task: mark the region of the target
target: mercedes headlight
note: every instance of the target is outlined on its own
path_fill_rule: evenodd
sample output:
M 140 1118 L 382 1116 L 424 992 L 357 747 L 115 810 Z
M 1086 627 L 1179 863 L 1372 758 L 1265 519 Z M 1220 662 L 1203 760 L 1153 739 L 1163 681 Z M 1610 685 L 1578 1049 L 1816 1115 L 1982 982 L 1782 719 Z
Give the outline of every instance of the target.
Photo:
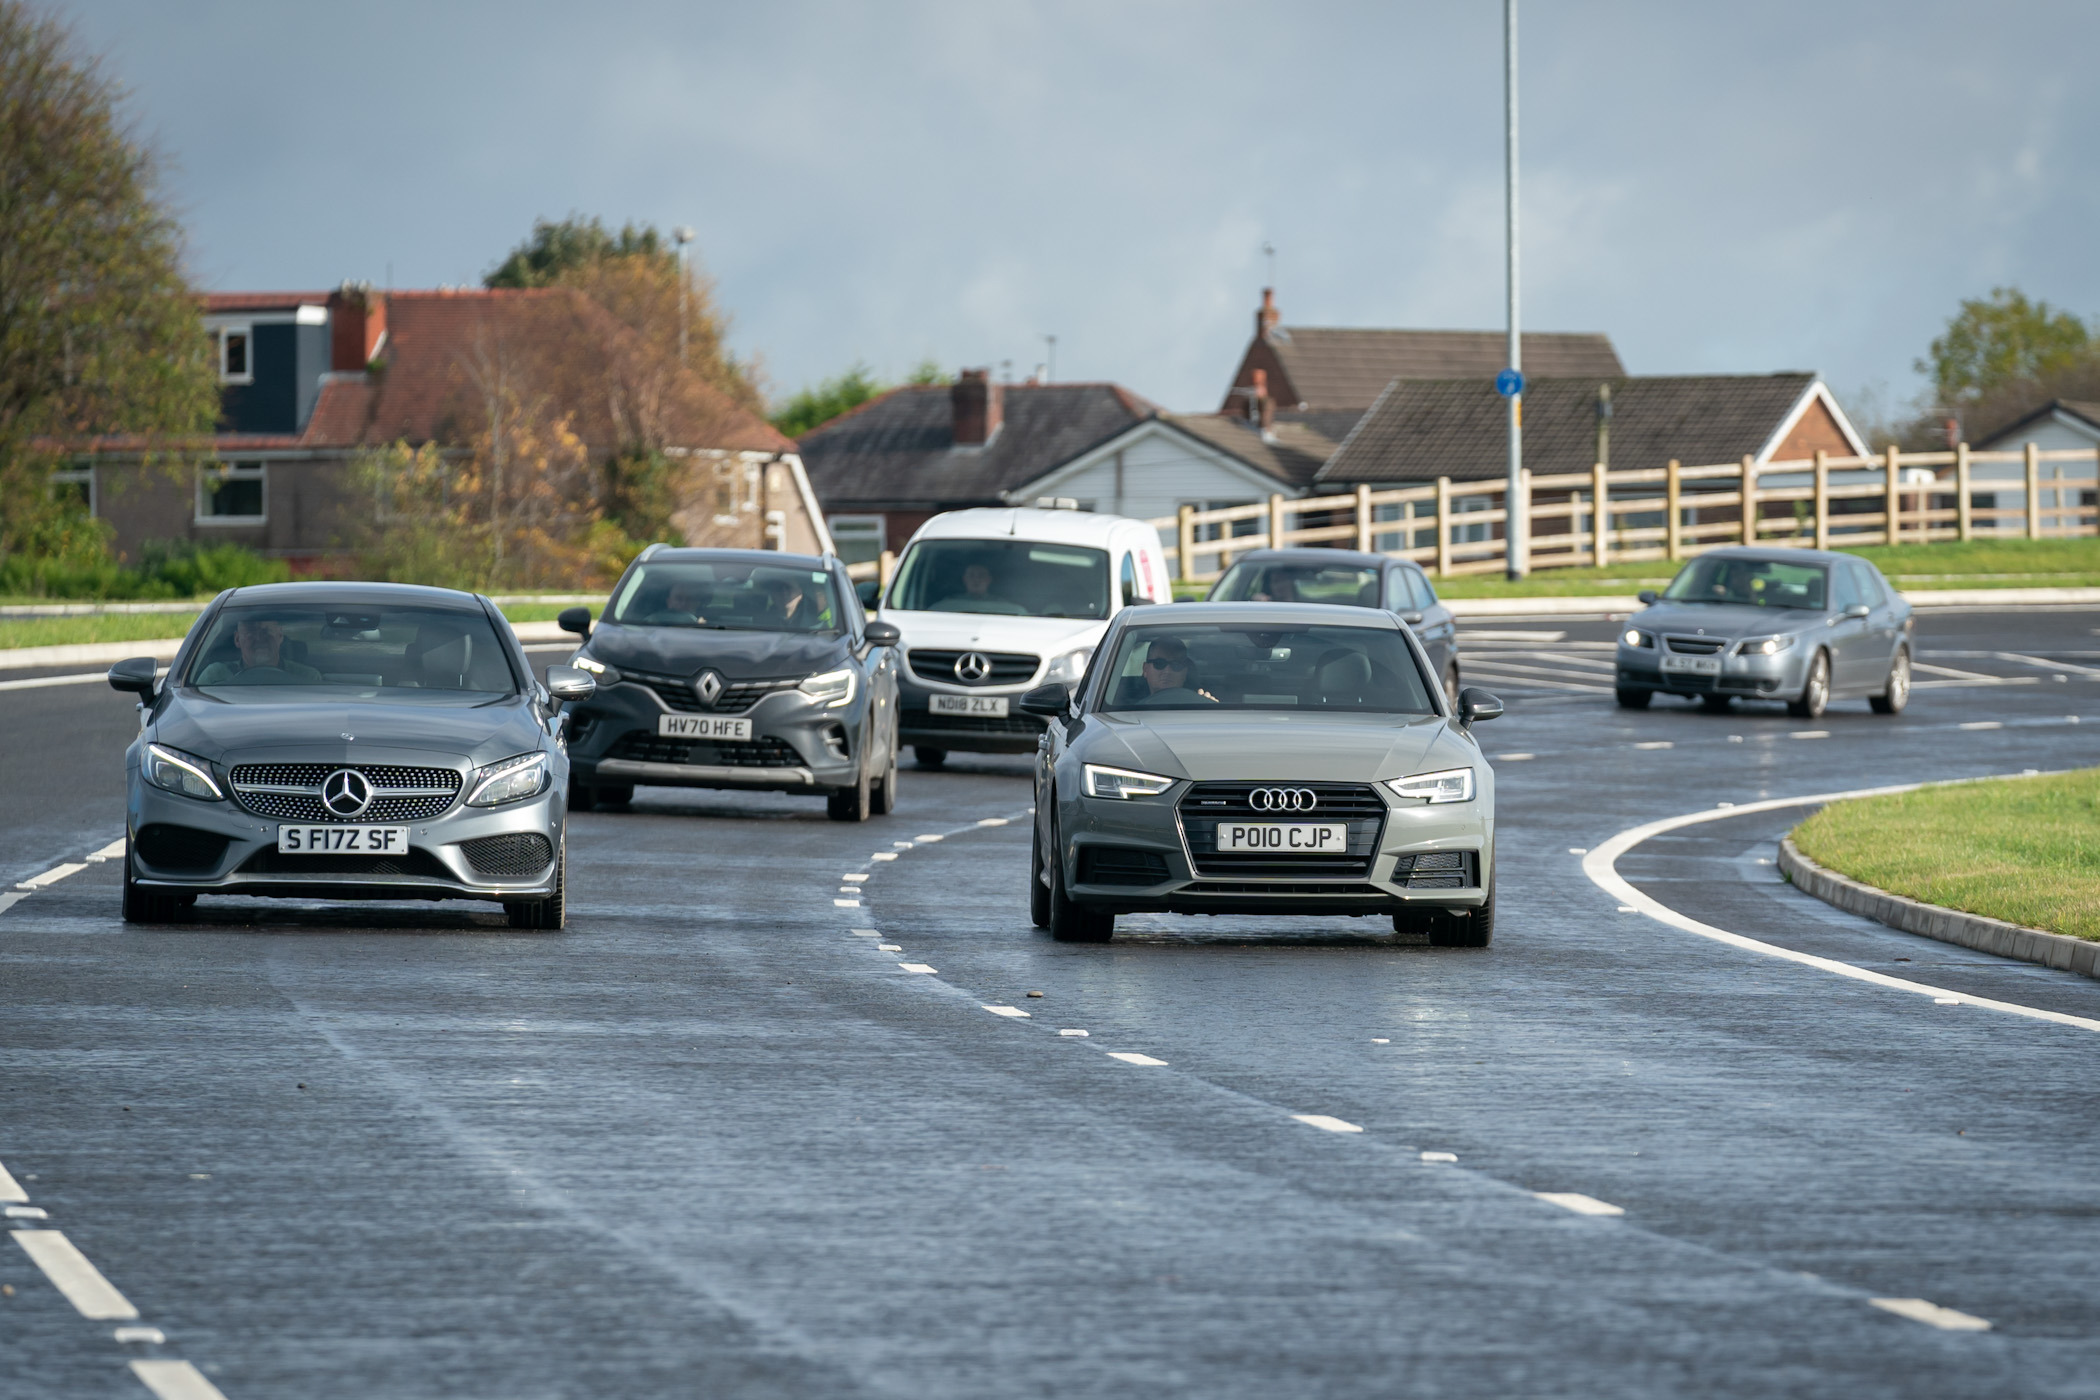
M 1475 797 L 1475 780 L 1473 767 L 1465 767 L 1417 775 L 1388 781 L 1387 786 L 1401 797 L 1436 804 L 1470 801 Z
M 849 704 L 856 695 L 856 674 L 850 667 L 812 676 L 802 681 L 798 688 L 804 695 L 828 708 L 838 708 Z
M 208 763 L 201 758 L 155 744 L 149 744 L 143 764 L 144 777 L 153 785 L 169 792 L 209 801 L 224 800 L 224 795 L 210 772 Z
M 1789 649 L 1795 645 L 1796 639 L 1794 635 L 1788 634 L 1776 635 L 1746 639 L 1737 646 L 1737 655 L 1774 655 Z
M 1623 634 L 1622 643 L 1626 646 L 1633 648 L 1653 648 L 1655 644 L 1653 635 L 1636 629 L 1629 629 Z
M 618 671 L 604 663 L 579 652 L 569 664 L 591 675 L 603 685 L 609 685 L 617 682 L 621 679 Z
M 551 778 L 544 753 L 536 752 L 515 757 L 480 769 L 475 776 L 475 784 L 468 799 L 468 806 L 491 807 L 536 796 L 546 790 Z
M 1177 779 L 1159 775 L 1086 763 L 1083 768 L 1085 793 L 1090 797 L 1120 799 L 1159 795 L 1174 785 Z
M 1045 673 L 1044 683 L 1060 683 L 1075 687 L 1083 677 L 1093 652 L 1093 647 L 1081 647 L 1063 654 L 1052 660 Z

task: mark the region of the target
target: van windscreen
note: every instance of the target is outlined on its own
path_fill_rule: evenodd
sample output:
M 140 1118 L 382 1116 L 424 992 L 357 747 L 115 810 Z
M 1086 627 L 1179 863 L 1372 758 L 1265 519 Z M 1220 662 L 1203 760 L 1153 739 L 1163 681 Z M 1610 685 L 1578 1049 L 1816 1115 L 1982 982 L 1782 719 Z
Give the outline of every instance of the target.
M 1108 555 L 1103 550 L 1037 541 L 939 539 L 916 542 L 907 552 L 884 606 L 889 609 L 1091 619 L 1103 618 L 1110 612 Z

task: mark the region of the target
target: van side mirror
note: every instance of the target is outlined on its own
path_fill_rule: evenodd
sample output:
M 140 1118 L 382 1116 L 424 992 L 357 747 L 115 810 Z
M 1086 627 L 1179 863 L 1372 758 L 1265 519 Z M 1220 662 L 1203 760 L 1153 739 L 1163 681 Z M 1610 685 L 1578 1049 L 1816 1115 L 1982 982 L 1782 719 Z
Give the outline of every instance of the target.
M 1029 690 L 1019 698 L 1018 705 L 1022 712 L 1046 718 L 1055 718 L 1064 714 L 1070 706 L 1071 695 L 1069 687 L 1061 683 L 1048 683 Z
M 152 657 L 135 657 L 122 660 L 114 664 L 107 673 L 108 684 L 115 690 L 150 698 L 154 692 L 158 668 L 157 660 Z
M 587 639 L 592 631 L 592 615 L 589 608 L 578 606 L 562 610 L 557 616 L 557 624 L 560 629 Z
M 546 687 L 550 696 L 559 701 L 581 701 L 590 699 L 595 693 L 597 682 L 591 675 L 578 668 L 567 666 L 549 666 L 546 675 Z
M 1652 589 L 1643 589 L 1638 592 L 1637 597 L 1638 601 L 1644 605 L 1653 605 L 1659 599 L 1656 591 Z
M 1462 726 L 1469 727 L 1476 722 L 1494 719 L 1503 715 L 1505 707 L 1498 697 L 1478 687 L 1464 687 L 1459 694 L 1458 715 Z
M 877 620 L 866 624 L 864 635 L 868 643 L 875 646 L 894 647 L 901 643 L 902 636 L 901 629 L 895 624 Z

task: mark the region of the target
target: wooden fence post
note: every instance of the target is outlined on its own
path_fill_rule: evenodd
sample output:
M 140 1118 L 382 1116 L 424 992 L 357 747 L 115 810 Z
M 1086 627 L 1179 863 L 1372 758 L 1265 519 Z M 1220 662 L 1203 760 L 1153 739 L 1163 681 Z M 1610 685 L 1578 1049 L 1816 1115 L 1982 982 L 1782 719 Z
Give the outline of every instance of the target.
M 1359 483 L 1356 489 L 1355 515 L 1357 532 L 1356 547 L 1361 552 L 1369 552 L 1373 549 L 1372 510 L 1370 502 L 1370 486 L 1366 483 Z
M 1273 493 L 1268 497 L 1268 524 L 1267 547 L 1273 549 L 1284 548 L 1284 496 Z
M 1529 526 L 1532 497 L 1532 472 L 1529 467 L 1520 468 L 1518 488 L 1525 506 L 1524 514 L 1527 526 L 1527 534 L 1521 543 L 1520 566 L 1527 575 L 1531 572 Z M 1517 548 L 1518 542 L 1512 538 L 1508 514 L 1511 504 L 1508 499 L 1505 483 L 1505 555 L 1506 561 Z
M 1608 564 L 1609 548 L 1607 534 L 1609 526 L 1610 512 L 1607 475 L 1609 471 L 1603 462 L 1593 463 L 1593 500 L 1592 521 L 1594 529 L 1593 549 L 1594 563 L 1600 569 Z
M 897 556 L 894 551 L 882 550 L 878 556 L 878 598 L 886 597 L 894 575 Z
M 1746 546 L 1758 543 L 1758 523 L 1756 515 L 1756 468 L 1753 457 L 1747 454 L 1741 459 L 1739 496 L 1741 501 L 1741 543 Z
M 1193 577 L 1194 506 L 1182 503 L 1177 512 L 1177 576 L 1186 582 Z
M 1817 550 L 1829 549 L 1829 491 L 1827 451 L 1819 448 L 1814 455 L 1814 545 Z
M 2025 446 L 2024 454 L 2026 503 L 2025 520 L 2025 537 L 2031 540 L 2040 538 L 2039 479 L 2038 445 L 2030 440 Z
M 1900 463 L 1900 452 L 1894 444 L 1889 444 L 1886 453 L 1885 512 L 1886 524 L 1883 541 L 1891 547 L 1899 542 L 1899 526 L 1901 507 L 1899 491 Z
M 1440 476 L 1436 482 L 1436 508 L 1435 517 L 1437 537 L 1437 570 L 1440 576 L 1448 576 L 1451 569 L 1450 517 L 1451 513 L 1451 484 L 1449 476 Z
M 1970 492 L 1971 463 L 1969 445 L 1964 441 L 1956 446 L 1957 526 L 1959 541 L 1968 542 L 1972 534 L 1972 522 Z
M 1681 464 L 1678 459 L 1669 459 L 1666 471 L 1666 554 L 1669 561 L 1677 561 L 1681 554 L 1681 484 L 1680 480 Z

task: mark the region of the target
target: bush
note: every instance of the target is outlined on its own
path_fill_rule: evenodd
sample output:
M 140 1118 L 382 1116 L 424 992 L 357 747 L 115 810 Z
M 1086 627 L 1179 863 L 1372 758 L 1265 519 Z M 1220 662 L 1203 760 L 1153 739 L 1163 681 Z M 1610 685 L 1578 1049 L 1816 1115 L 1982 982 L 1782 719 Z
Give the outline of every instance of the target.
M 139 565 L 125 566 L 107 555 L 78 550 L 54 558 L 14 554 L 0 561 L 0 594 L 80 600 L 158 600 L 208 596 L 227 588 L 289 580 L 291 574 L 285 562 L 265 558 L 240 546 L 228 544 L 207 547 L 185 542 L 155 542 L 144 547 Z

